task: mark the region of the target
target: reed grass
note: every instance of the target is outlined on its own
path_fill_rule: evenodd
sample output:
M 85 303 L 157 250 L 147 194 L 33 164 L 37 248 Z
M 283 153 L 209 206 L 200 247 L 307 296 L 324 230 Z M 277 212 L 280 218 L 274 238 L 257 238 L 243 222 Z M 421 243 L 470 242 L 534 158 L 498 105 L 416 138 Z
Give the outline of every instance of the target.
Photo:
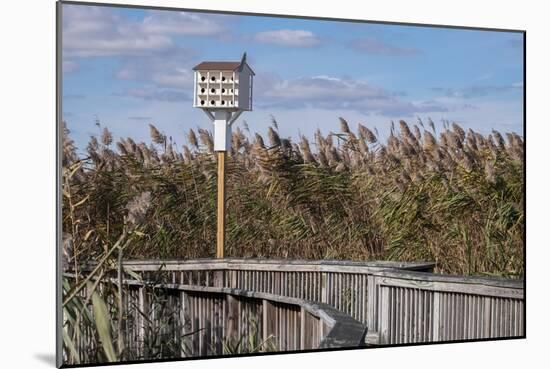
M 266 138 L 237 128 L 232 136 L 232 149 L 227 160 L 227 216 L 226 255 L 230 257 L 378 260 L 432 260 L 437 262 L 437 271 L 456 274 L 522 276 L 524 272 L 524 141 L 517 133 L 502 134 L 495 131 L 486 135 L 448 123 L 438 130 L 431 120 L 410 125 L 403 121 L 392 127 L 390 136 L 382 141 L 375 128 L 360 124 L 355 129 L 342 117 L 339 132 L 316 132 L 312 140 L 302 136 L 297 142 L 281 136 L 274 117 Z M 104 127 L 100 139 L 92 137 L 83 156 L 78 156 L 68 130 L 64 128 L 63 151 L 63 225 L 66 262 L 75 268 L 90 259 L 97 260 L 112 248 L 130 222 L 140 222 L 139 234 L 124 250 L 125 259 L 214 257 L 216 232 L 216 163 L 211 132 L 201 129 L 180 133 L 187 144 L 179 147 L 171 138 L 151 124 L 151 142 L 135 142 L 130 137 L 113 142 L 112 134 Z

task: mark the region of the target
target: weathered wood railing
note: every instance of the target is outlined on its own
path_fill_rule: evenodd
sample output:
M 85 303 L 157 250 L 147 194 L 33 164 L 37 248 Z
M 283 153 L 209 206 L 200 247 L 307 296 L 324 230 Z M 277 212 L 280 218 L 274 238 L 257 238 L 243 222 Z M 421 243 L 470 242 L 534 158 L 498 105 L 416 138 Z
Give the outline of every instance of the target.
M 173 283 L 234 288 L 325 303 L 367 325 L 368 329 L 367 342 L 371 344 L 389 344 L 503 337 L 520 337 L 524 335 L 524 304 L 523 281 L 498 278 L 478 278 L 433 274 L 434 263 L 366 262 L 235 259 L 183 261 L 125 261 L 123 267 L 140 273 L 146 279 L 158 278 L 161 273 Z
M 134 280 L 125 280 L 123 284 L 125 353 L 122 359 L 133 360 L 216 355 L 262 351 L 286 351 L 344 347 L 359 347 L 365 344 L 366 326 L 340 311 L 326 304 L 295 298 L 233 288 L 189 285 L 176 283 L 149 284 Z M 80 352 L 80 363 L 89 362 L 97 347 L 93 331 L 83 330 L 85 336 L 81 337 Z M 107 286 L 117 290 L 115 278 L 101 282 L 98 288 L 104 292 Z M 117 300 L 106 298 L 110 311 L 116 310 Z M 87 297 L 85 288 L 80 297 Z M 67 272 L 66 277 L 73 278 Z
M 185 261 L 178 260 L 154 261 L 124 261 L 124 268 L 139 272 L 146 280 L 158 280 L 163 273 L 163 279 L 175 283 L 202 286 L 213 286 L 233 288 L 267 293 L 325 303 L 366 324 L 368 307 L 368 276 L 375 272 L 390 269 L 431 272 L 436 264 L 431 262 L 403 262 L 381 261 L 370 262 L 330 261 L 239 259 L 198 259 Z
M 372 343 L 389 344 L 443 341 L 506 337 L 520 337 L 524 335 L 524 298 L 523 281 L 498 278 L 481 278 L 399 271 L 378 271 L 368 277 L 370 302 L 367 323 L 369 330 L 367 340 Z
M 187 326 L 184 332 L 189 333 L 205 327 L 205 322 L 215 322 L 204 333 L 201 341 L 206 342 L 213 339 L 218 345 L 222 338 L 234 343 L 241 337 L 251 339 L 251 332 L 256 335 L 256 341 L 266 343 L 277 351 L 287 351 L 326 348 L 359 347 L 364 344 L 366 326 L 347 315 L 325 304 L 258 292 L 227 288 L 174 285 L 169 288 L 177 288 L 184 291 L 184 317 L 195 317 L 195 321 Z M 205 354 L 194 350 L 193 354 Z M 221 353 L 219 348 L 215 353 Z M 248 346 L 247 350 L 254 349 Z

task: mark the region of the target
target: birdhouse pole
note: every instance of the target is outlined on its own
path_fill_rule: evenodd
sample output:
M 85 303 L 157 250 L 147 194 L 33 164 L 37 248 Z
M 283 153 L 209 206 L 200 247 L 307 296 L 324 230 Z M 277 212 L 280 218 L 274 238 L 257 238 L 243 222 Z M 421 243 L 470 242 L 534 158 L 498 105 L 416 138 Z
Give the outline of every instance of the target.
M 202 109 L 214 125 L 214 148 L 217 158 L 217 221 L 216 258 L 223 258 L 225 247 L 225 208 L 226 202 L 225 177 L 226 159 L 227 151 L 231 150 L 232 125 L 243 111 L 252 111 L 252 80 L 254 73 L 246 62 L 246 52 L 240 62 L 217 61 L 213 62 L 202 62 L 193 68 L 195 72 L 194 99 L 193 106 Z
M 216 254 L 217 258 L 224 258 L 225 238 L 225 163 L 226 151 L 218 151 L 217 154 L 218 163 L 217 180 L 217 231 Z

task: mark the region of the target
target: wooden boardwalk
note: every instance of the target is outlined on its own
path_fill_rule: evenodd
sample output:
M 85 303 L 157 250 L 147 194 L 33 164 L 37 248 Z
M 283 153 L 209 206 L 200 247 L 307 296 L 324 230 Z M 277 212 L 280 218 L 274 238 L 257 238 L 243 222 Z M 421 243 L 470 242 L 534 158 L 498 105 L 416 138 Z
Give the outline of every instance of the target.
M 206 259 L 186 261 L 127 261 L 122 265 L 127 272 L 124 282 L 125 340 L 127 344 L 127 359 L 169 358 L 263 351 L 287 351 L 340 347 L 359 347 L 363 345 L 396 344 L 524 336 L 524 298 L 523 281 L 498 278 L 482 278 L 433 274 L 434 263 L 367 262 L 231 259 Z M 93 332 L 82 342 L 83 363 L 90 354 L 89 346 L 93 346 Z M 106 283 L 117 284 L 114 273 Z M 153 348 L 164 342 L 160 353 Z
M 134 280 L 125 280 L 123 294 L 125 323 L 124 336 L 126 351 L 124 360 L 139 360 L 155 358 L 173 358 L 261 352 L 308 350 L 323 348 L 360 347 L 365 345 L 366 325 L 326 304 L 290 297 L 232 288 L 189 285 L 173 283 L 145 283 Z M 81 363 L 91 362 L 91 358 L 96 357 L 98 348 L 93 331 L 83 329 L 84 334 L 79 349 Z M 103 279 L 99 285 L 100 291 L 115 286 L 118 281 L 114 278 Z M 109 312 L 116 308 L 116 300 L 108 298 L 107 303 Z M 87 297 L 88 293 L 85 287 L 80 296 Z M 64 277 L 73 278 L 72 274 L 66 273 Z
M 368 329 L 367 341 L 372 344 L 391 344 L 507 337 L 522 337 L 524 333 L 524 296 L 523 281 L 501 278 L 486 278 L 444 275 L 432 273 L 435 263 L 321 261 L 232 259 L 210 260 L 185 261 L 126 261 L 124 266 L 151 278 L 161 272 L 174 282 L 202 286 L 220 286 L 267 293 L 325 303 L 367 325 Z

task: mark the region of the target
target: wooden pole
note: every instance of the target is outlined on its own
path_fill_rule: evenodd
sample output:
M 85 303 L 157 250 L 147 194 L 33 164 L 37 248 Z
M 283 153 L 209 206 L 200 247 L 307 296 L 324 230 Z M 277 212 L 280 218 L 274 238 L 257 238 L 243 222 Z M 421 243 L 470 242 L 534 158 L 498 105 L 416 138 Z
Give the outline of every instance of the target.
M 218 151 L 217 154 L 218 161 L 217 194 L 217 237 L 216 258 L 224 258 L 225 230 L 225 161 L 226 151 Z

